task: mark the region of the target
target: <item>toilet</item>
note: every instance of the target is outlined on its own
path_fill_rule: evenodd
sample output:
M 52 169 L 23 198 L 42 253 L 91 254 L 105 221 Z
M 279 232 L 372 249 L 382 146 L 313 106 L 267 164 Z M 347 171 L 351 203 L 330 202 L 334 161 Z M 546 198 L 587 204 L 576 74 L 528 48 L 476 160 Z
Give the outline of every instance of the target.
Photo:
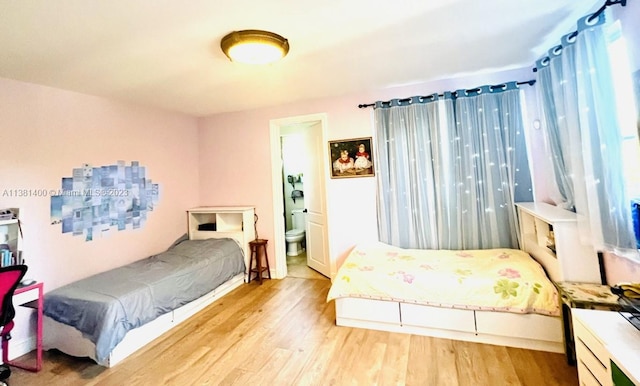
M 287 256 L 297 256 L 304 250 L 302 246 L 302 242 L 305 238 L 305 214 L 301 208 L 296 210 L 292 210 L 292 219 L 293 229 L 286 231 L 285 235 L 285 239 L 287 244 Z

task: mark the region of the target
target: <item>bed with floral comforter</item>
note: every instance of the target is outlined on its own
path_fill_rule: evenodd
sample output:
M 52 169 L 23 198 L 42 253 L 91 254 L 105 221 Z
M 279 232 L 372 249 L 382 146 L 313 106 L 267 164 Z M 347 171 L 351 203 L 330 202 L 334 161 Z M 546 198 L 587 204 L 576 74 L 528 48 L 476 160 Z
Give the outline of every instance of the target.
M 532 313 L 551 316 L 561 315 L 558 292 L 539 263 L 524 251 L 512 249 L 468 250 L 461 251 L 449 250 L 426 250 L 404 249 L 381 243 L 367 246 L 358 246 L 349 255 L 338 271 L 328 294 L 327 301 L 340 298 L 358 298 L 394 301 L 440 307 L 519 313 Z

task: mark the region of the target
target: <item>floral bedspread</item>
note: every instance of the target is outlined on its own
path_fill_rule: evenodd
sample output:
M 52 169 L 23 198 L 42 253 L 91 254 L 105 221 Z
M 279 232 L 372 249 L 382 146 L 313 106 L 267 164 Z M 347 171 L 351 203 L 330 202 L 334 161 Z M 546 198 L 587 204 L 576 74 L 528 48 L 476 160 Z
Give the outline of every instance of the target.
M 327 301 L 345 297 L 350 297 L 396 301 L 442 307 L 538 314 L 555 316 L 560 315 L 560 303 L 557 290 L 547 277 L 541 265 L 524 251 L 512 249 L 470 250 L 459 251 L 451 250 L 419 250 L 399 248 L 380 243 L 369 246 L 358 246 L 352 251 L 338 271 L 328 294 Z

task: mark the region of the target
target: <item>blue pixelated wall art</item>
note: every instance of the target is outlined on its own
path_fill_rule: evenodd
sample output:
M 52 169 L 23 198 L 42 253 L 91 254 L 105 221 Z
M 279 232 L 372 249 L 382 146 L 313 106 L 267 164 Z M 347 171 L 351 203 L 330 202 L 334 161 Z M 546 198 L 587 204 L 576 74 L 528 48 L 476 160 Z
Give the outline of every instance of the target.
M 139 165 L 138 161 L 132 161 L 130 166 L 125 165 L 125 161 L 119 161 L 114 165 L 96 167 L 86 164 L 79 168 L 73 168 L 73 177 L 62 177 L 62 188 L 51 196 L 51 224 L 61 224 L 63 233 L 70 233 L 75 236 L 84 235 L 87 242 L 94 238 L 108 234 L 111 229 L 115 228 L 119 231 L 141 228 L 147 220 L 147 213 L 153 210 L 158 201 L 159 195 L 159 185 L 154 183 L 147 177 L 145 167 Z

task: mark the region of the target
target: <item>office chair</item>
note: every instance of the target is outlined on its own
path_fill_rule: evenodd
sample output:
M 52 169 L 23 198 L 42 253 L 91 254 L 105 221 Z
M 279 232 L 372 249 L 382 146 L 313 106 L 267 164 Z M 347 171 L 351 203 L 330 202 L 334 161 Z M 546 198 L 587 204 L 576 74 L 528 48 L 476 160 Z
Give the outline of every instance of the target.
M 13 265 L 0 268 L 0 326 L 3 329 L 0 331 L 1 345 L 4 359 L 8 349 L 8 340 L 11 338 L 10 333 L 14 326 L 13 318 L 15 317 L 15 309 L 13 305 L 13 296 L 17 287 L 27 271 L 27 265 Z M 8 365 L 2 364 L 0 367 L 0 385 L 6 385 L 5 380 L 10 376 L 11 371 Z

